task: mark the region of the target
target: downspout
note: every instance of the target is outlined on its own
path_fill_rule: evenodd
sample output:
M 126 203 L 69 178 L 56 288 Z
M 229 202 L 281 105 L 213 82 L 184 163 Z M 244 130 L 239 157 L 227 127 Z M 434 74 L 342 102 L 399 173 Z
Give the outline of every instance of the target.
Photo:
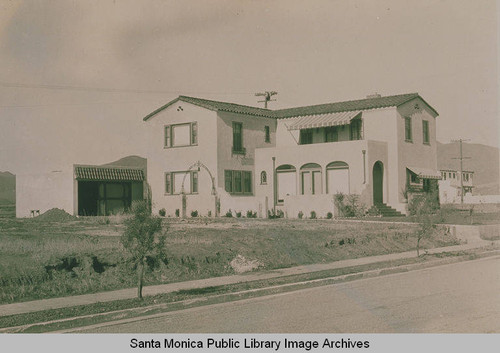
M 273 156 L 272 158 L 273 164 L 273 215 L 276 215 L 277 193 L 276 184 L 277 182 L 275 164 L 276 157 Z
M 366 184 L 366 150 L 362 150 L 363 158 L 363 184 Z

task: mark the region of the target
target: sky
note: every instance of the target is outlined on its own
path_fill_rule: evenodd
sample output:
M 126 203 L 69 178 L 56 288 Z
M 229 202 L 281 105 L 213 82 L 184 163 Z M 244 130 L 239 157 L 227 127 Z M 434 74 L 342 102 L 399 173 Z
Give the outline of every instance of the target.
M 498 4 L 493 0 L 419 0 L 379 0 L 375 1 L 319 0 L 303 1 L 283 0 L 198 0 L 159 1 L 153 0 L 68 0 L 8 1 L 0 1 L 0 171 L 26 174 L 57 170 L 77 164 L 101 164 L 129 155 L 143 155 L 144 123 L 141 118 L 180 94 L 262 107 L 253 94 L 266 90 L 278 91 L 277 101 L 270 104 L 271 109 L 326 103 L 363 98 L 376 92 L 383 95 L 417 92 L 439 112 L 437 132 L 438 141 L 445 143 L 458 138 L 497 147 L 499 142 L 498 77 Z

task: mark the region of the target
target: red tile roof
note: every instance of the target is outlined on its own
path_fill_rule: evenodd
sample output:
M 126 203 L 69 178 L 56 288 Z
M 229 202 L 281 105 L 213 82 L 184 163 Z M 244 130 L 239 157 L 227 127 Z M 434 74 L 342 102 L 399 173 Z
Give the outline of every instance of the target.
M 122 168 L 106 168 L 94 166 L 74 166 L 75 176 L 76 180 L 104 181 L 144 181 L 145 179 L 144 171 L 142 169 Z
M 143 120 L 147 120 L 161 111 L 178 101 L 186 102 L 208 109 L 215 111 L 224 111 L 279 119 L 293 117 L 311 115 L 332 113 L 390 107 L 394 106 L 396 107 L 418 97 L 423 100 L 436 115 L 439 114 L 417 93 L 404 94 L 382 97 L 377 97 L 333 103 L 299 107 L 276 110 L 272 110 L 231 103 L 210 100 L 184 96 L 180 96 L 170 102 L 147 115 Z

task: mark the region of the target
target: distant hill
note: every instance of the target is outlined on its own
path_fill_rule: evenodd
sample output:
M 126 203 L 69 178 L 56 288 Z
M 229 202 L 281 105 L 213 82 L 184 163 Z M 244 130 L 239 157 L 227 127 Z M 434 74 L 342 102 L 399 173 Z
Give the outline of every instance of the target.
M 15 175 L 9 172 L 0 172 L 0 205 L 11 204 L 15 204 L 16 200 L 16 179 Z
M 474 171 L 474 184 L 476 187 L 472 193 L 484 195 L 500 193 L 500 172 L 499 149 L 494 147 L 478 144 L 463 143 L 463 157 L 472 157 L 469 159 L 464 159 L 463 164 L 463 170 Z M 459 157 L 459 142 L 444 144 L 438 143 L 438 169 L 444 169 L 459 170 L 460 161 L 452 158 Z
M 127 156 L 116 161 L 102 165 L 103 166 L 115 167 L 117 166 L 124 167 L 143 168 L 145 169 L 147 165 L 147 159 L 139 156 Z

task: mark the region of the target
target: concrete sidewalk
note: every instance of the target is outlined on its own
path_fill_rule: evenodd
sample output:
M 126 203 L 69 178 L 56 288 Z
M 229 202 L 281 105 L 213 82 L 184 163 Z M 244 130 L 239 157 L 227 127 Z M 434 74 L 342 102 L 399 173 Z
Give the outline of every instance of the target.
M 147 296 L 184 290 L 240 283 L 300 274 L 371 264 L 380 262 L 412 258 L 416 256 L 416 250 L 406 252 L 335 261 L 330 263 L 305 265 L 269 271 L 253 272 L 245 274 L 219 277 L 197 280 L 144 287 L 142 295 Z M 137 288 L 129 288 L 127 289 L 66 297 L 46 299 L 19 303 L 0 305 L 0 316 L 4 316 L 60 308 L 133 298 L 137 297 Z M 467 250 L 478 248 L 491 244 L 491 241 L 485 241 L 480 238 L 479 228 L 472 226 L 457 226 L 451 225 L 450 232 L 454 233 L 458 238 L 467 242 L 466 244 L 423 250 L 429 254 Z

